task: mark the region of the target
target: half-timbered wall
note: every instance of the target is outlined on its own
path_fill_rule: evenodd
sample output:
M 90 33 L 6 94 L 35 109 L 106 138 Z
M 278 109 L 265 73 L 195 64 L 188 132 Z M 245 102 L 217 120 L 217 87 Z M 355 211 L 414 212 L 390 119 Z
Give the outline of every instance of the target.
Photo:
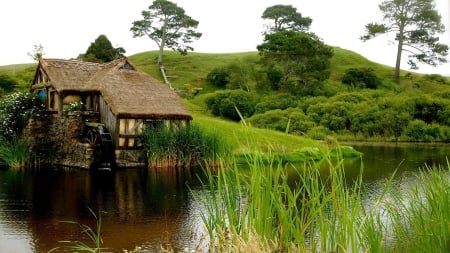
M 144 120 L 142 119 L 128 118 L 120 118 L 119 121 L 119 133 L 118 131 L 119 136 L 118 147 L 123 148 L 131 148 L 142 147 L 142 142 L 141 144 L 139 140 L 138 142 L 138 137 L 142 132 L 144 125 Z

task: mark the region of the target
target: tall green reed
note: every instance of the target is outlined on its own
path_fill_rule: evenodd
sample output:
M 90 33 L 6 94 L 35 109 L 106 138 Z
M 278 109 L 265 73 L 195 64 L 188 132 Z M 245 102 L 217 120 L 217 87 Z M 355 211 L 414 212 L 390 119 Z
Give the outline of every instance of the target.
M 3 139 L 0 142 L 0 164 L 5 165 L 11 168 L 19 169 L 24 168 L 28 166 L 30 162 L 31 154 L 25 142 L 19 139 L 14 139 L 10 141 Z
M 193 123 L 186 126 L 171 125 L 167 127 L 161 126 L 156 127 L 149 125 L 145 128 L 141 137 L 147 152 L 147 158 L 149 163 L 149 167 L 195 167 L 201 165 L 207 164 L 211 166 L 216 166 L 219 161 L 217 157 L 229 157 L 230 153 L 225 142 L 216 134 L 208 131 Z
M 391 226 L 392 234 L 392 239 L 389 245 L 391 250 L 407 252 L 450 252 L 450 165 L 447 165 L 448 169 L 443 169 L 439 167 L 426 167 L 416 174 L 413 180 L 404 183 L 398 188 L 394 188 L 391 192 L 391 198 L 384 205 Z
M 97 216 L 92 209 L 88 208 L 89 211 L 94 218 L 96 222 L 94 229 L 88 225 L 72 221 L 62 221 L 65 223 L 78 225 L 80 229 L 82 234 L 88 238 L 87 242 L 78 240 L 74 241 L 68 240 L 60 241 L 60 243 L 64 244 L 63 246 L 55 247 L 48 252 L 57 252 L 61 251 L 65 252 L 69 251 L 70 252 L 83 252 L 100 253 L 106 248 L 102 248 L 103 242 L 101 235 L 101 231 L 102 223 L 100 212 Z

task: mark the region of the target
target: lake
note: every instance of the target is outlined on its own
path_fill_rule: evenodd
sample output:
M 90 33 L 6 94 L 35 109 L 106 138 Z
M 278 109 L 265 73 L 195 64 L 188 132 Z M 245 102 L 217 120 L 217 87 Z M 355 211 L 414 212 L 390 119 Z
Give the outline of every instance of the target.
M 73 169 L 22 171 L 4 169 L 0 171 L 0 252 L 45 252 L 55 247 L 65 245 L 59 241 L 68 240 L 78 240 L 89 241 L 82 236 L 78 225 L 69 222 L 76 222 L 94 227 L 96 222 L 89 209 L 101 216 L 101 226 L 104 245 L 110 252 L 121 252 L 125 249 L 131 250 L 138 246 L 150 252 L 158 251 L 163 243 L 170 245 L 175 249 L 194 248 L 202 236 L 202 225 L 199 216 L 200 204 L 191 197 L 189 188 L 195 191 L 202 189 L 197 176 L 201 175 L 201 171 L 149 171 L 145 169 L 135 169 L 93 172 Z M 364 172 L 363 176 L 364 184 L 376 194 L 378 187 L 397 170 L 396 180 L 406 179 L 426 165 L 439 164 L 446 166 L 446 159 L 450 151 L 450 146 L 442 144 L 437 145 L 425 144 L 353 144 L 352 146 L 363 153 Z M 361 163 L 359 159 L 345 161 L 347 179 L 351 180 L 358 175 Z

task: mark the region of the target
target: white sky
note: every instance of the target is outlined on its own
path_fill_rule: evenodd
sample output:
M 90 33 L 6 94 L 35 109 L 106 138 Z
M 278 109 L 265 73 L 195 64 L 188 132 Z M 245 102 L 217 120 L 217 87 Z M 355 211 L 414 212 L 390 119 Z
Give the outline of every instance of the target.
M 146 10 L 153 0 L 144 1 L 140 0 L 80 0 L 76 1 L 52 0 L 0 0 L 0 65 L 33 62 L 26 54 L 33 51 L 33 45 L 42 44 L 46 58 L 74 58 L 86 51 L 90 44 L 101 34 L 105 34 L 115 47 L 120 46 L 126 50 L 126 55 L 157 49 L 156 44 L 147 37 L 133 38 L 130 29 L 132 22 L 141 19 L 141 10 Z M 296 7 L 298 12 L 313 19 L 310 30 L 323 39 L 326 44 L 352 50 L 373 61 L 391 66 L 395 63 L 396 46 L 385 35 L 364 43 L 358 39 L 364 32 L 364 25 L 370 22 L 381 21 L 378 5 L 383 0 L 171 0 L 186 10 L 186 14 L 200 22 L 198 30 L 204 34 L 201 39 L 192 44 L 196 52 L 215 53 L 256 51 L 256 46 L 262 42 L 263 21 L 260 16 L 267 7 L 277 4 L 290 4 Z M 436 6 L 443 19 L 446 29 L 450 31 L 450 0 L 436 0 Z M 450 76 L 450 64 L 448 63 L 437 68 L 421 65 L 418 72 L 437 73 Z M 450 45 L 450 32 L 448 31 L 442 36 L 442 42 Z M 402 69 L 408 69 L 407 64 L 402 64 Z

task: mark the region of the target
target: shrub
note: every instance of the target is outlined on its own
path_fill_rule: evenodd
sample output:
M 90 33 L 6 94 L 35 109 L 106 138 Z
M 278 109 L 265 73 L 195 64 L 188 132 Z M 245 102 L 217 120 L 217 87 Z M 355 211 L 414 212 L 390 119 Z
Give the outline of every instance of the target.
M 421 96 L 412 97 L 406 101 L 410 106 L 411 114 L 413 115 L 414 119 L 418 119 L 423 121 L 428 124 L 434 122 L 441 123 L 446 121 L 446 119 L 442 119 L 440 116 L 442 112 L 444 112 L 447 106 L 447 102 L 443 101 L 444 100 L 432 98 L 428 96 L 421 95 Z
M 423 141 L 425 142 L 440 141 L 442 136 L 441 133 L 441 129 L 439 125 L 435 124 L 427 124 L 421 120 L 414 120 L 409 122 L 408 126 L 404 129 L 403 135 L 410 141 Z M 447 134 L 447 132 L 444 133 Z
M 305 133 L 315 125 L 300 109 L 294 108 L 290 108 L 285 110 L 279 110 L 279 109 L 268 111 L 262 114 L 257 114 L 246 120 L 253 125 L 260 128 L 265 128 L 293 134 L 303 135 Z
M 351 103 L 356 103 L 354 104 L 360 103 L 366 101 L 368 101 L 368 98 L 359 92 L 345 92 L 338 94 L 331 98 L 331 100 L 336 101 L 346 102 Z
M 13 93 L 3 97 L 0 101 L 0 136 L 7 140 L 11 140 L 16 139 L 22 130 L 26 125 L 31 115 L 41 113 L 45 110 L 45 106 L 41 102 L 37 95 L 28 93 Z
M 270 95 L 272 96 L 267 96 L 255 106 L 255 113 L 263 113 L 267 111 L 278 109 L 284 110 L 285 109 L 292 107 L 297 107 L 298 101 L 296 97 L 290 94 L 286 93 L 278 93 L 280 94 Z
M 369 68 L 349 68 L 351 69 L 347 69 L 345 73 L 341 79 L 342 83 L 358 88 L 363 88 L 376 89 L 380 84 L 381 86 L 381 81 L 376 75 L 373 69 Z
M 18 83 L 12 78 L 8 75 L 4 74 L 0 74 L 0 88 L 3 92 L 4 93 L 8 93 L 13 91 L 18 85 Z
M 206 80 L 213 85 L 214 85 L 221 88 L 225 88 L 228 83 L 229 83 L 230 79 L 230 73 L 223 67 L 218 67 L 216 68 L 215 68 L 207 74 Z
M 342 130 L 349 129 L 350 125 L 350 113 L 352 110 L 352 104 L 344 102 L 332 102 L 328 103 L 311 105 L 307 111 L 307 115 L 316 123 L 324 126 L 333 131 L 337 131 Z
M 234 90 L 232 91 L 223 91 L 217 92 L 212 96 L 208 97 L 205 101 L 207 108 L 216 116 L 221 116 L 238 122 L 241 118 L 241 116 L 245 118 L 252 116 L 255 110 L 256 99 L 249 93 L 242 90 Z
M 422 79 L 423 81 L 429 83 L 431 82 L 434 83 L 446 85 L 449 85 L 449 82 L 447 78 L 441 75 L 437 74 L 427 74 L 422 77 Z

